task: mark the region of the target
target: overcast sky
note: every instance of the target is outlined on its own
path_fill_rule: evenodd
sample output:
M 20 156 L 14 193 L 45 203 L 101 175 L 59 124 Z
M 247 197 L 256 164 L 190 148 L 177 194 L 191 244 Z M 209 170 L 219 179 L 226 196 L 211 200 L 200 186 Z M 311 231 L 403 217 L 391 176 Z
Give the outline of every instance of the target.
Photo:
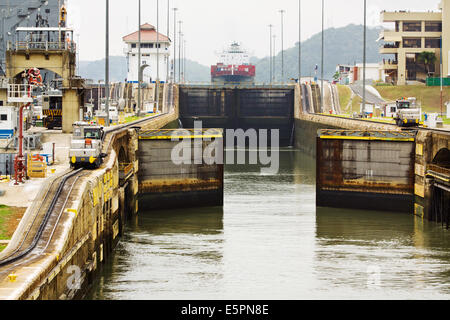
M 249 50 L 251 54 L 260 58 L 269 55 L 269 24 L 276 25 L 274 30 L 278 38 L 276 45 L 277 51 L 281 49 L 281 16 L 278 10 L 285 9 L 284 49 L 294 46 L 298 39 L 298 0 L 170 0 L 170 6 L 179 8 L 177 19 L 183 21 L 183 30 L 187 44 L 187 57 L 208 66 L 217 62 L 216 53 L 232 41 L 239 41 Z M 81 60 L 97 60 L 105 57 L 105 0 L 67 0 L 69 24 L 79 36 Z M 138 0 L 110 0 L 110 55 L 124 55 L 122 36 L 138 30 Z M 325 27 L 342 27 L 352 23 L 363 24 L 363 0 L 325 0 Z M 380 25 L 380 11 L 385 10 L 437 11 L 440 0 L 368 0 L 368 22 L 370 26 Z M 305 40 L 321 30 L 321 0 L 302 0 L 302 38 Z M 147 22 L 157 26 L 156 0 L 142 0 L 142 23 Z M 159 0 L 160 8 L 160 33 L 167 34 L 167 0 Z M 173 11 L 170 16 L 170 36 L 173 37 Z

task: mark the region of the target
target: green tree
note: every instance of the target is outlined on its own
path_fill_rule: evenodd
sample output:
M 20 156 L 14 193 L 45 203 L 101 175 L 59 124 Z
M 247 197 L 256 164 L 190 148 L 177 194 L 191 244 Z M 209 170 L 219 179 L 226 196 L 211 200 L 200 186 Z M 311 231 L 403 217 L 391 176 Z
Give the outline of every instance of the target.
M 437 59 L 436 54 L 432 52 L 423 52 L 418 55 L 418 62 L 424 64 L 427 70 L 427 74 L 429 77 L 430 73 L 430 67 L 436 63 Z
M 333 76 L 333 80 L 338 81 L 339 81 L 340 77 L 340 74 L 337 70 L 336 72 Z

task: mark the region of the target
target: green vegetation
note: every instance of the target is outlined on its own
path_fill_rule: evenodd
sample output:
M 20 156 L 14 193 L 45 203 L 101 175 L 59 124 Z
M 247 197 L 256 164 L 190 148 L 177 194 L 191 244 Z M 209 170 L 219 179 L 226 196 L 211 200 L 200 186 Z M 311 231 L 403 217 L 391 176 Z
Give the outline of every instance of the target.
M 332 28 L 325 30 L 324 35 L 325 46 L 324 67 L 324 78 L 331 80 L 336 71 L 336 66 L 340 64 L 353 64 L 362 62 L 363 49 L 363 36 L 364 26 L 351 24 L 345 27 L 339 28 Z M 306 77 L 310 76 L 314 77 L 314 67 L 319 64 L 318 76 L 320 77 L 321 47 L 321 33 L 319 32 L 307 40 L 302 43 L 302 76 Z M 379 42 L 375 42 L 379 38 L 380 28 L 367 28 L 367 63 L 378 63 L 384 58 L 388 59 L 390 55 L 383 55 L 379 54 Z M 298 43 L 293 47 L 285 50 L 284 54 L 285 76 L 284 80 L 294 79 L 298 78 Z M 256 64 L 256 82 L 269 82 L 270 72 L 270 58 L 266 57 L 262 59 L 252 58 L 252 62 Z M 277 81 L 281 81 L 281 51 L 276 55 L 276 71 Z M 279 43 L 276 44 L 280 48 Z
M 20 220 L 25 212 L 25 208 L 8 207 L 4 205 L 0 205 L 0 240 L 10 240 L 15 231 Z M 0 251 L 4 249 L 7 245 L 0 245 Z
M 430 73 L 430 66 L 435 64 L 437 60 L 436 54 L 433 52 L 422 52 L 418 55 L 418 59 L 417 57 L 419 63 L 423 63 L 426 67 L 427 71 L 427 75 L 431 74 Z
M 448 118 L 444 116 L 443 119 L 444 124 L 446 125 L 450 125 L 450 118 Z
M 7 223 L 9 219 L 14 213 L 14 211 L 9 207 L 2 205 L 0 205 L 0 240 L 9 240 Z
M 440 88 L 438 87 L 414 86 L 404 86 L 376 87 L 379 92 L 383 98 L 389 101 L 393 101 L 398 99 L 402 97 L 416 97 L 418 102 L 421 104 L 423 111 L 428 112 L 440 112 Z M 450 87 L 446 87 L 444 90 L 444 103 L 450 100 Z
M 352 93 L 350 88 L 348 86 L 342 85 L 337 85 L 338 92 L 339 96 L 340 105 L 342 110 L 346 110 L 345 109 L 349 103 L 350 102 Z
M 361 112 L 361 108 L 362 98 L 358 97 L 360 96 L 355 95 L 352 101 L 351 114 L 355 113 L 355 112 L 359 114 Z
M 393 86 L 393 84 L 389 83 L 380 82 L 376 82 L 374 85 L 378 87 L 381 86 L 385 86 L 383 87 L 389 86 Z
M 1 245 L 0 243 L 0 252 L 2 252 L 6 247 L 6 245 Z
M 130 123 L 138 120 L 143 119 L 147 117 L 148 117 L 152 116 L 149 114 L 145 114 L 147 115 L 139 117 L 135 116 L 130 116 L 125 118 L 125 123 Z

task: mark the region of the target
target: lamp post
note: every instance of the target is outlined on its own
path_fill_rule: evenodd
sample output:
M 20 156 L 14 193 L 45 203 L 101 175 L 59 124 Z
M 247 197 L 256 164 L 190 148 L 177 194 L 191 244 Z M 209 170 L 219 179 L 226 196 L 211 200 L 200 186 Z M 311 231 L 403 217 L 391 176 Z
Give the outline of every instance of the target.
M 362 113 L 363 117 L 365 117 L 366 111 L 366 38 L 367 18 L 367 11 L 366 0 L 364 0 L 364 28 L 363 35 L 364 33 L 363 40 L 363 94 L 362 109 Z
M 76 34 L 77 38 L 77 42 L 76 46 L 77 52 L 77 73 L 78 77 L 80 75 L 79 71 L 80 63 L 80 34 L 78 33 Z
M 284 81 L 284 16 L 285 10 L 280 10 L 281 18 L 281 73 L 282 79 L 280 80 Z
M 187 68 L 187 60 L 186 53 L 187 49 L 186 48 L 186 44 L 187 42 L 185 38 L 184 43 L 184 73 L 183 71 L 184 75 L 184 83 L 186 83 L 187 76 L 186 72 Z
M 106 0 L 106 27 L 105 56 L 105 91 L 106 97 L 105 106 L 106 112 L 105 127 L 109 127 L 110 122 L 109 111 L 109 0 Z
M 160 45 L 159 40 L 159 0 L 156 1 L 157 7 L 156 9 L 157 13 L 157 30 L 156 34 L 157 38 L 156 42 L 157 60 L 157 74 L 156 79 L 157 89 L 157 93 L 158 95 L 159 77 L 159 71 L 160 67 L 159 62 L 159 49 Z
M 298 65 L 299 63 L 298 77 L 298 81 L 300 85 L 301 83 L 301 67 L 302 50 L 301 38 L 302 40 L 301 33 L 301 20 L 302 22 L 301 15 L 301 0 L 299 0 L 299 58 Z
M 157 100 L 156 103 L 156 110 L 160 111 L 159 110 L 159 104 L 160 84 L 159 86 L 160 80 L 160 73 L 159 75 L 160 69 L 160 56 L 159 51 L 160 53 L 159 30 L 159 0 L 156 1 L 157 22 L 157 30 L 156 34 L 157 38 L 156 42 L 157 62 L 157 70 L 155 90 Z
M 138 12 L 138 22 L 139 26 L 138 31 L 138 102 L 136 108 L 136 113 L 138 117 L 140 117 L 141 101 L 141 80 L 142 82 L 141 75 L 142 75 L 141 70 L 141 0 L 138 0 L 139 5 Z
M 170 0 L 167 0 L 167 31 L 166 33 L 168 38 L 170 38 Z M 169 81 L 169 68 L 170 58 L 169 54 L 167 54 L 166 77 L 166 83 L 170 82 Z
M 321 112 L 324 112 L 324 0 L 322 0 L 322 29 L 321 40 L 322 44 L 321 51 Z
M 179 25 L 179 33 L 180 43 L 178 47 L 179 52 L 178 55 L 178 66 L 179 72 L 178 70 L 179 75 L 178 78 L 178 82 L 181 82 L 181 47 L 182 43 L 181 39 L 182 33 L 182 25 L 183 21 L 178 21 Z
M 273 62 L 272 64 L 273 70 L 272 74 L 273 78 L 273 82 L 277 81 L 276 80 L 276 35 L 273 35 Z
M 440 42 L 440 103 L 441 113 L 441 117 L 443 117 L 443 76 L 444 71 L 443 70 L 443 39 L 441 35 Z
M 176 13 L 178 10 L 178 8 L 174 8 L 172 9 L 174 12 L 174 46 L 173 53 L 174 51 L 173 58 L 173 82 L 176 83 L 176 41 L 177 37 L 176 22 L 177 24 L 176 17 Z
M 273 25 L 271 24 L 269 25 L 270 35 L 270 75 L 269 82 L 272 83 L 272 66 L 273 62 L 272 57 L 272 31 Z
M 184 34 L 182 33 L 180 33 L 179 38 L 179 46 L 180 54 L 179 58 L 180 64 L 180 68 L 179 72 L 180 76 L 180 83 L 183 83 L 184 72 L 183 71 L 184 68 L 183 63 L 184 63 L 183 56 L 183 46 L 184 42 L 183 37 L 184 39 Z

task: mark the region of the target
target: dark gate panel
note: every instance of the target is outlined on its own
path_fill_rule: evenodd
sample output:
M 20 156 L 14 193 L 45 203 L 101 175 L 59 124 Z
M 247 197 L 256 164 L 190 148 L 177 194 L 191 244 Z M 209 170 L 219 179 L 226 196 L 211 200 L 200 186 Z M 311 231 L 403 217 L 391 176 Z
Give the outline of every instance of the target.
M 199 86 L 180 86 L 180 119 L 184 127 L 193 129 L 195 120 L 202 120 L 204 128 L 241 129 L 245 130 L 252 129 L 258 130 L 263 129 L 271 130 L 276 129 L 280 130 L 280 145 L 285 146 L 290 145 L 293 139 L 294 117 L 294 87 L 290 86 L 278 87 L 257 87 L 251 88 Z

